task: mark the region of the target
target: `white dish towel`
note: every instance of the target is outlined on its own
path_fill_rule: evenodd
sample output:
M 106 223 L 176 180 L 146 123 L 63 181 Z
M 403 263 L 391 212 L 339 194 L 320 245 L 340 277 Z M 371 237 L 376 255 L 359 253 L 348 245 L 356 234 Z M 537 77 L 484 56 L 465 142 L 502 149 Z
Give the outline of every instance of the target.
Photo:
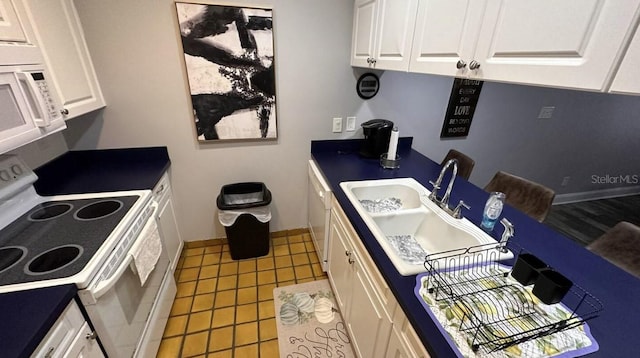
M 130 252 L 133 258 L 132 269 L 138 274 L 142 287 L 144 285 L 147 279 L 155 267 L 162 252 L 162 245 L 156 221 L 152 219 L 145 226 L 141 233 L 143 237 L 135 242 Z

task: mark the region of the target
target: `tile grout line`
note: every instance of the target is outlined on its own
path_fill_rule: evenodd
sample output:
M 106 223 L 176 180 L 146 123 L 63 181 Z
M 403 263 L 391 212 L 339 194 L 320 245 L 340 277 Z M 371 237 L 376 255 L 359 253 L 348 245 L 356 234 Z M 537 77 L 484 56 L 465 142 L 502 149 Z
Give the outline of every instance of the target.
M 232 260 L 230 257 L 225 258 L 225 251 L 229 257 L 225 242 L 217 243 L 211 246 L 209 242 L 197 246 L 185 248 L 176 269 L 176 275 L 179 282 L 183 270 L 196 267 L 184 267 L 189 257 L 200 256 L 198 270 L 194 280 L 185 280 L 181 285 L 190 282 L 194 284 L 193 291 L 189 290 L 190 308 L 186 315 L 185 327 L 182 335 L 170 336 L 163 336 L 163 339 L 181 337 L 179 353 L 183 355 L 187 336 L 191 334 L 207 333 L 204 356 L 205 354 L 229 351 L 232 357 L 236 355 L 235 348 L 254 346 L 260 356 L 265 343 L 270 342 L 277 342 L 277 331 L 275 337 L 261 340 L 261 326 L 272 319 L 275 324 L 275 297 L 269 292 L 265 300 L 260 299 L 260 287 L 282 287 L 326 278 L 326 274 L 321 270 L 321 266 L 312 242 L 307 233 L 300 233 L 292 236 L 286 235 L 282 237 L 272 238 L 270 245 L 270 253 L 264 257 L 251 258 L 245 261 L 241 260 Z M 254 318 L 241 324 L 253 324 L 256 331 L 256 340 L 239 346 L 236 341 L 239 314 L 238 307 L 254 303 Z M 207 294 L 214 294 L 210 309 L 211 315 L 207 329 L 188 332 L 193 315 L 201 312 L 194 312 L 197 296 L 203 296 Z M 205 279 L 217 279 L 212 292 L 198 295 L 198 287 L 205 278 L 201 278 L 202 273 L 202 267 L 210 265 L 205 265 L 205 257 L 209 254 L 218 254 L 218 260 L 212 264 L 218 266 L 215 277 L 209 277 Z M 212 352 L 211 340 L 216 329 L 222 329 L 228 327 L 232 328 L 231 345 Z M 214 328 L 213 324 L 216 310 L 230 307 L 234 308 L 233 322 L 229 325 Z M 233 290 L 235 306 L 215 307 L 219 297 L 216 293 Z M 241 304 L 240 291 L 245 288 L 255 287 L 254 295 L 249 301 Z M 233 276 L 236 284 L 230 289 L 221 290 L 221 277 Z M 248 283 L 240 288 L 240 277 L 253 272 L 253 287 Z M 273 306 L 273 312 L 266 311 L 265 316 L 261 318 L 260 303 L 271 302 Z M 272 277 L 260 285 L 258 281 L 259 272 L 270 272 Z M 288 252 L 283 255 L 275 256 L 276 246 L 284 246 Z M 231 263 L 235 263 L 234 274 L 221 276 Z M 284 273 L 291 272 L 292 277 L 286 276 L 279 277 L 278 270 Z M 288 262 L 276 261 L 277 257 L 289 257 Z M 266 270 L 258 266 L 260 262 L 268 262 Z M 215 252 L 207 253 L 209 247 L 219 247 Z M 253 263 L 251 271 L 247 271 L 246 262 Z M 203 249 L 196 255 L 189 255 L 196 252 L 195 248 Z M 182 314 L 175 313 L 171 318 L 182 316 Z M 306 273 L 299 271 L 310 270 Z M 279 267 L 277 262 L 284 266 Z

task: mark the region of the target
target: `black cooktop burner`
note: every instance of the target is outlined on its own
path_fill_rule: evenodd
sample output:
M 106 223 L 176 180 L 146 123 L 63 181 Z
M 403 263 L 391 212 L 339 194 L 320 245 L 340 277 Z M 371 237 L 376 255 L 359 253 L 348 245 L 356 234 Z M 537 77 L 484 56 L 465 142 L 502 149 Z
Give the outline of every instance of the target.
M 84 251 L 82 247 L 78 245 L 65 245 L 52 249 L 40 254 L 30 261 L 24 268 L 25 273 L 33 275 L 40 275 L 53 272 L 63 268 L 69 265 L 79 258 L 81 257 L 83 251 Z
M 19 261 L 25 256 L 27 251 L 25 247 L 13 246 L 11 247 L 6 247 L 0 248 L 0 273 L 7 269 L 11 267 Z
M 109 215 L 116 213 L 123 205 L 122 201 L 111 199 L 107 200 L 92 203 L 87 205 L 78 210 L 74 215 L 75 218 L 81 220 L 91 220 L 103 218 Z
M 5 285 L 68 277 L 76 274 L 81 271 L 138 199 L 137 195 L 119 197 L 53 201 L 39 204 L 0 231 L 0 285 Z
M 33 211 L 31 215 L 29 216 L 29 220 L 36 221 L 41 221 L 53 219 L 70 211 L 74 207 L 68 203 L 55 203 L 50 205 L 44 206 L 37 210 Z

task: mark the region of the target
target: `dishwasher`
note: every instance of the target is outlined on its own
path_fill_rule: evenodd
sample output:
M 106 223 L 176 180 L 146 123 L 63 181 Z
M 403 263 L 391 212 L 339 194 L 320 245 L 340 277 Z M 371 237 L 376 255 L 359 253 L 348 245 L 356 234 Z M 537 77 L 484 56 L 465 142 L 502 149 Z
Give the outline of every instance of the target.
M 322 270 L 326 273 L 328 264 L 329 230 L 328 231 L 330 217 L 331 199 L 332 191 L 313 160 L 309 160 L 308 177 L 308 227 L 321 264 Z

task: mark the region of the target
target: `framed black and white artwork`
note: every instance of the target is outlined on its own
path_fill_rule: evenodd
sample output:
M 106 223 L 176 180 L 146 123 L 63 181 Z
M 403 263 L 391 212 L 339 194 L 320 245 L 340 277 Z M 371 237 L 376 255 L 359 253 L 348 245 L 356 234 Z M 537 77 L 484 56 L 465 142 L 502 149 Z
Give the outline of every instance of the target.
M 254 8 L 220 5 L 207 5 L 177 2 L 176 7 L 197 135 L 199 141 L 263 139 L 276 139 L 277 135 L 274 58 L 272 9 Z

